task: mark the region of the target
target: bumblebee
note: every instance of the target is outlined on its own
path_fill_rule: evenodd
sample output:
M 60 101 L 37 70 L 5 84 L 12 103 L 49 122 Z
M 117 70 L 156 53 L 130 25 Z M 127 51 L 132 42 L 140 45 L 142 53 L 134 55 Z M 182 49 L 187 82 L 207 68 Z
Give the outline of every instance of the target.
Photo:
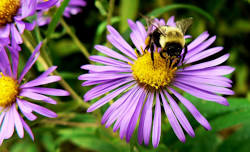
M 187 52 L 187 46 L 185 43 L 184 35 L 189 27 L 191 26 L 192 22 L 192 18 L 188 18 L 180 20 L 176 22 L 176 27 L 166 26 L 167 25 L 162 26 L 158 25 L 158 26 L 153 23 L 152 19 L 146 19 L 148 25 L 152 25 L 156 27 L 154 31 L 148 34 L 148 36 L 145 41 L 146 46 L 145 49 L 146 50 L 150 49 L 151 51 L 151 58 L 154 64 L 154 47 L 161 48 L 160 53 L 161 57 L 165 59 L 166 59 L 168 55 L 170 57 L 170 61 L 176 60 L 175 63 L 175 67 L 181 61 L 182 64 Z M 182 58 L 181 55 L 183 48 L 184 52 L 182 56 Z

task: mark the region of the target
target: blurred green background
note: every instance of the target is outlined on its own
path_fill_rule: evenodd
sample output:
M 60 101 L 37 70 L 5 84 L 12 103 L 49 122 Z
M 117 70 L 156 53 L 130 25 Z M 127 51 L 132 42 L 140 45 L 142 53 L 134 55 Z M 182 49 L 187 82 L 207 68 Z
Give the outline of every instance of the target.
M 0 152 L 96 152 L 124 152 L 128 151 L 163 152 L 171 151 L 178 152 L 184 151 L 197 152 L 229 152 L 233 151 L 244 152 L 248 152 L 250 148 L 250 79 L 249 75 L 250 63 L 250 23 L 250 0 L 208 0 L 204 1 L 198 0 L 132 0 L 87 0 L 87 5 L 80 14 L 64 19 L 68 26 L 58 25 L 55 32 L 51 36 L 46 49 L 54 65 L 58 65 L 58 71 L 77 93 L 82 96 L 90 87 L 81 87 L 81 82 L 77 80 L 78 76 L 86 71 L 79 70 L 81 65 L 88 63 L 88 61 L 79 48 L 79 47 L 70 34 L 71 31 L 77 36 L 84 45 L 90 54 L 99 54 L 93 48 L 95 44 L 111 45 L 106 42 L 106 24 L 112 24 L 127 40 L 129 32 L 127 19 L 140 20 L 141 18 L 139 14 L 150 15 L 167 19 L 171 16 L 175 15 L 177 20 L 183 18 L 191 16 L 194 18 L 194 23 L 190 29 L 189 32 L 194 38 L 206 30 L 212 35 L 216 35 L 217 39 L 213 46 L 223 46 L 224 50 L 220 55 L 229 52 L 230 57 L 226 64 L 236 68 L 235 72 L 229 76 L 233 81 L 233 88 L 235 95 L 227 98 L 231 106 L 227 107 L 210 102 L 201 100 L 186 94 L 185 95 L 209 121 L 213 129 L 211 131 L 207 131 L 199 125 L 183 107 L 182 108 L 196 132 L 196 138 L 191 138 L 187 135 L 186 143 L 181 143 L 174 134 L 170 126 L 167 122 L 165 115 L 163 118 L 161 140 L 158 148 L 155 149 L 151 146 L 138 145 L 136 141 L 137 137 L 135 132 L 132 139 L 133 144 L 129 144 L 119 138 L 117 133 L 113 133 L 111 128 L 106 128 L 100 124 L 101 115 L 107 107 L 102 108 L 93 113 L 86 113 L 86 109 L 70 97 L 58 98 L 59 102 L 58 105 L 47 106 L 58 113 L 59 117 L 55 119 L 49 119 L 42 117 L 33 122 L 29 122 L 35 136 L 34 143 L 26 134 L 24 139 L 19 139 L 16 133 L 10 140 L 5 140 L 3 144 L 0 148 Z M 31 73 L 35 75 L 43 70 L 38 63 Z M 48 26 L 39 29 L 44 37 L 48 28 Z M 21 59 L 26 60 L 30 54 L 25 50 Z M 70 33 L 66 27 L 70 27 Z M 23 49 L 27 49 L 24 44 Z

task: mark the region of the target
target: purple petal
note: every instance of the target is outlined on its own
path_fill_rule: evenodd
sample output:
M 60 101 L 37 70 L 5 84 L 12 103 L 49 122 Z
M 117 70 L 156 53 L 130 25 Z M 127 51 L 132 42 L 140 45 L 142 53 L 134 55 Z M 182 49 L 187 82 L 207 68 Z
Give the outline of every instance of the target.
M 233 91 L 227 88 L 214 86 L 205 84 L 203 84 L 199 82 L 188 81 L 180 79 L 177 79 L 176 82 L 181 82 L 179 83 L 190 85 L 190 86 L 198 88 L 202 90 L 211 92 L 216 93 L 228 95 L 233 95 L 234 93 Z
M 61 80 L 61 77 L 57 76 L 47 76 L 49 77 L 42 78 L 38 78 L 34 80 L 28 82 L 20 86 L 20 88 L 28 88 L 41 85 L 47 84 L 59 81 Z
M 24 128 L 28 133 L 30 136 L 33 141 L 34 139 L 34 137 L 32 132 L 30 128 L 22 118 L 21 116 L 20 118 L 21 120 Z
M 197 97 L 201 99 L 217 102 L 217 103 L 228 106 L 229 105 L 226 99 L 227 98 L 222 97 L 210 92 L 202 90 L 198 88 L 192 87 L 188 85 L 185 85 L 181 83 L 177 82 L 176 81 L 173 85 L 192 95 Z
M 22 103 L 25 102 L 23 99 L 19 99 L 19 98 L 17 98 L 17 104 L 18 104 L 18 106 L 22 112 L 26 112 L 26 113 L 29 113 L 32 112 L 32 109 L 27 106 L 25 104 Z M 26 102 L 27 102 L 27 101 Z
M 35 13 L 36 9 L 36 4 L 37 2 L 33 0 L 24 0 L 26 1 L 22 1 L 22 6 L 21 4 L 22 8 L 21 6 L 22 12 L 22 19 L 27 17 L 30 16 L 31 16 Z
M 134 112 L 132 117 L 129 123 L 129 125 L 127 131 L 126 137 L 126 141 L 129 142 L 135 129 L 140 113 L 145 100 L 146 95 L 145 91 L 140 97 L 138 104 L 136 107 L 136 108 L 135 112 Z
M 132 72 L 131 68 L 125 68 L 110 66 L 104 66 L 96 65 L 86 64 L 88 65 L 84 65 L 80 68 L 87 70 L 95 72 Z
M 166 25 L 174 27 L 176 27 L 175 18 L 174 16 L 171 16 L 168 20 Z
M 34 22 L 28 23 L 24 22 L 25 26 L 25 29 L 30 30 L 28 31 L 32 31 L 35 27 L 36 25 L 36 21 L 32 21 Z
M 108 127 L 116 120 L 117 120 L 113 128 L 113 130 L 114 132 L 118 130 L 121 124 L 122 120 L 122 119 L 127 112 L 126 111 L 130 109 L 133 104 L 133 102 L 132 98 L 135 98 L 139 96 L 137 95 L 141 93 L 141 92 L 139 87 L 137 86 L 136 86 L 132 94 L 129 96 L 128 97 L 121 105 L 113 110 L 111 115 L 110 115 L 108 120 L 106 124 L 106 127 Z M 124 134 L 125 136 L 125 129 L 124 131 L 120 131 L 120 136 L 122 139 Z M 114 104 L 113 108 L 115 106 Z
M 130 89 L 117 100 L 107 109 L 102 118 L 102 119 L 101 123 L 104 124 L 105 124 L 105 123 L 109 118 L 110 116 L 113 112 L 115 110 L 124 103 L 127 99 L 129 97 L 133 94 L 134 94 L 137 88 L 135 87 L 133 87 Z
M 14 107 L 10 106 L 12 107 L 7 107 L 9 108 L 8 111 L 7 110 L 3 121 L 1 130 L 0 135 L 0 137 L 3 137 L 3 139 L 8 139 L 13 135 L 14 129 L 14 116 L 12 114 L 12 108 Z
M 174 114 L 172 110 L 168 104 L 168 103 L 165 98 L 164 94 L 161 91 L 161 96 L 164 109 L 170 124 L 172 126 L 173 130 L 178 138 L 181 142 L 185 142 L 185 136 L 181 127 Z
M 189 51 L 188 52 L 184 60 L 184 62 L 185 62 L 194 55 L 199 53 L 208 47 L 216 40 L 216 36 L 214 36 L 208 39 L 208 40 L 202 43 L 193 49 L 192 50 L 188 48 Z
M 88 108 L 87 112 L 91 112 L 97 109 L 113 99 L 114 98 L 123 92 L 134 84 L 134 82 L 130 83 L 110 93 L 99 100 L 92 105 Z
M 37 8 L 39 10 L 43 10 L 51 7 L 55 5 L 57 5 L 55 4 L 59 1 L 57 0 L 49 0 L 47 1 L 43 1 L 45 2 L 38 3 Z
M 78 79 L 81 80 L 96 80 L 94 81 L 101 80 L 111 80 L 123 78 L 127 78 L 132 77 L 132 73 L 126 74 L 128 73 L 123 74 L 125 73 L 90 73 L 88 74 L 84 74 L 79 76 Z
M 203 75 L 207 76 L 211 75 L 215 76 L 226 75 L 232 73 L 235 69 L 235 68 L 228 66 L 218 66 L 214 67 L 211 67 L 203 69 L 197 70 L 191 70 L 187 71 L 184 69 L 178 69 L 177 73 L 176 74 L 184 75 L 188 75 L 203 76 Z
M 57 114 L 54 112 L 50 110 L 48 110 L 48 109 L 38 105 L 28 102 L 24 103 L 29 106 L 29 107 L 33 109 L 33 111 L 34 111 L 42 115 L 50 118 L 54 118 L 57 117 Z
M 0 37 L 1 38 L 8 38 L 10 34 L 10 25 L 8 24 L 4 26 L 0 26 L 0 34 L 1 32 Z
M 161 132 L 161 108 L 159 94 L 157 91 L 156 96 L 155 112 L 154 117 L 153 127 L 152 134 L 152 143 L 155 149 L 158 145 L 160 140 Z
M 118 53 L 107 47 L 101 45 L 97 45 L 96 44 L 95 49 L 101 52 L 102 53 L 106 54 L 108 56 L 121 60 L 127 62 L 131 62 L 131 63 L 133 62 L 126 57 Z
M 37 79 L 44 78 L 46 77 L 54 71 L 56 70 L 57 66 L 53 66 L 51 67 L 40 75 L 41 76 L 37 77 Z
M 215 66 L 220 64 L 224 62 L 229 58 L 229 54 L 226 54 L 216 59 L 206 62 L 205 62 L 198 64 L 192 65 L 188 67 L 185 67 L 185 71 L 191 70 L 195 70 L 202 69 Z
M 116 125 L 116 124 L 120 124 L 120 138 L 123 139 L 123 138 L 126 134 L 128 129 L 129 124 L 133 115 L 135 111 L 141 96 L 142 96 L 144 89 L 142 88 L 140 88 L 135 95 L 134 95 L 132 100 L 130 104 L 124 112 L 122 112 L 123 114 L 119 117 L 114 126 L 115 129 Z
M 7 54 L 4 48 L 2 47 L 0 47 L 0 68 L 2 69 L 0 69 L 3 74 L 8 76 L 12 76 L 12 72 L 10 62 Z
M 15 26 L 15 24 L 11 24 L 11 31 L 12 43 L 13 41 L 18 44 L 24 43 L 23 42 L 23 41 L 19 32 Z
M 23 138 L 24 134 L 23 126 L 20 118 L 20 115 L 19 115 L 15 106 L 15 104 L 13 104 L 12 111 L 12 115 L 14 116 L 15 126 L 17 132 L 19 137 L 22 138 Z
M 117 79 L 119 80 L 114 80 L 113 82 L 101 84 L 93 88 L 87 92 L 84 96 L 84 100 L 87 101 L 91 100 L 100 96 L 116 88 L 121 86 L 126 83 L 130 82 L 133 79 Z
M 22 73 L 20 75 L 18 82 L 20 83 L 23 79 L 26 74 L 30 69 L 33 65 L 39 56 L 40 52 L 39 51 L 41 47 L 42 43 L 43 42 L 40 42 L 37 47 L 36 47 L 34 51 L 27 62 L 24 68 L 23 69 Z
M 24 32 L 25 26 L 24 22 L 20 21 L 16 21 L 16 25 L 18 29 L 21 34 Z
M 229 82 L 218 79 L 214 78 L 216 79 L 206 78 L 198 77 L 183 75 L 180 76 L 178 75 L 175 80 L 177 80 L 178 82 L 178 80 L 190 82 L 195 82 L 204 84 L 216 86 L 223 87 L 232 87 L 232 86 Z
M 55 100 L 51 98 L 34 92 L 31 92 L 22 90 L 20 94 L 20 96 L 26 97 L 34 100 L 38 100 L 46 102 L 52 104 L 56 104 L 56 101 Z
M 192 127 L 186 117 L 182 111 L 179 107 L 177 103 L 174 100 L 167 92 L 167 91 L 164 90 L 165 95 L 166 95 L 172 109 L 177 118 L 182 126 L 191 137 L 194 137 L 195 135 L 194 131 Z
M 92 61 L 97 62 L 102 64 L 107 65 L 118 67 L 132 67 L 127 63 L 126 63 L 112 59 L 107 57 L 101 56 L 91 56 L 88 58 Z
M 107 28 L 110 33 L 107 37 L 108 40 L 119 50 L 125 54 L 133 59 L 136 59 L 136 54 L 135 56 L 134 50 L 120 35 L 113 27 L 108 25 Z
M 203 115 L 201 115 L 201 114 L 191 102 L 185 98 L 180 94 L 173 89 L 172 88 L 168 88 L 179 100 L 187 109 L 193 116 L 205 129 L 210 130 L 211 130 L 211 127 L 209 123 Z
M 192 58 L 191 58 L 188 60 L 187 60 L 186 64 L 195 62 L 201 60 L 214 54 L 219 52 L 224 48 L 222 47 L 213 47 L 215 48 L 211 48 L 203 51 L 199 53 L 192 56 Z
M 30 87 L 32 88 L 27 88 L 21 89 L 24 91 L 37 93 L 42 94 L 56 96 L 68 96 L 69 94 L 70 93 L 66 91 L 61 89 L 48 88 L 36 87 Z
M 206 31 L 201 34 L 200 35 L 199 37 L 198 37 L 194 40 L 188 45 L 188 50 L 191 50 L 199 45 L 209 37 L 209 35 L 207 31 Z

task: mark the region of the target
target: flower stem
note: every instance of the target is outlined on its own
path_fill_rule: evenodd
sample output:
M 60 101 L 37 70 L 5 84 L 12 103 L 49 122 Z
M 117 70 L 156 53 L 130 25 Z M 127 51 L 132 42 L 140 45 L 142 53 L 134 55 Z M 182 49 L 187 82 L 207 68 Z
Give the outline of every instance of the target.
M 66 30 L 66 31 L 73 40 L 75 43 L 79 48 L 85 57 L 88 59 L 88 58 L 90 55 L 86 48 L 81 42 L 78 38 L 73 32 L 69 26 L 65 21 L 64 19 L 61 19 L 61 23 L 62 25 Z
M 63 76 L 60 76 L 60 73 L 55 70 L 53 73 L 53 74 L 57 75 L 61 77 L 61 81 L 59 81 L 59 84 L 71 94 L 72 98 L 76 100 L 79 106 L 80 106 L 86 109 L 89 107 L 89 104 L 83 101 L 82 99 L 71 87 L 62 77 Z M 30 51 L 32 53 L 34 51 L 34 47 L 26 37 L 24 33 L 22 36 L 24 43 Z M 39 56 L 38 61 L 44 68 L 44 69 L 48 69 L 49 67 L 49 63 L 47 62 L 46 61 L 43 56 Z M 47 60 L 50 61 L 50 63 L 52 63 L 50 59 L 48 57 Z

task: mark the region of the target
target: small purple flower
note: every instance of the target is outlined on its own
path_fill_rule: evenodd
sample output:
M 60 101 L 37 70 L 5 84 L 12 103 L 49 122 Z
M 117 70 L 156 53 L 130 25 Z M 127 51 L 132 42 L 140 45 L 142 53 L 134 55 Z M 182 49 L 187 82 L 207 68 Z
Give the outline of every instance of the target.
M 154 51 L 154 65 L 149 50 L 144 50 L 145 46 L 145 41 L 148 34 L 141 22 L 135 22 L 128 20 L 129 25 L 132 31 L 130 37 L 133 43 L 138 51 L 131 47 L 111 25 L 107 27 L 110 33 L 107 37 L 110 43 L 120 51 L 118 52 L 99 44 L 94 48 L 107 56 L 91 56 L 90 60 L 103 65 L 91 65 L 93 64 L 83 65 L 81 68 L 89 71 L 89 73 L 79 76 L 79 80 L 85 80 L 81 86 L 97 85 L 84 95 L 84 100 L 87 101 L 97 98 L 101 98 L 89 108 L 87 112 L 92 112 L 112 100 L 114 102 L 106 111 L 102 119 L 102 124 L 107 124 L 104 126 L 109 127 L 114 123 L 113 130 L 114 132 L 120 129 L 120 137 L 122 140 L 125 136 L 127 142 L 129 142 L 138 122 L 138 140 L 141 145 L 143 142 L 148 146 L 152 131 L 152 143 L 154 147 L 158 146 L 161 134 L 161 109 L 163 108 L 171 126 L 175 134 L 181 142 L 185 142 L 185 135 L 183 129 L 193 138 L 195 135 L 194 131 L 188 120 L 180 108 L 177 99 L 178 99 L 202 126 L 207 130 L 212 129 L 209 123 L 189 100 L 182 96 L 178 91 L 182 90 L 198 98 L 215 102 L 228 106 L 227 98 L 219 95 L 231 95 L 235 93 L 230 89 L 232 81 L 224 76 L 234 71 L 232 67 L 218 65 L 228 60 L 229 54 L 226 54 L 214 60 L 197 63 L 196 61 L 200 61 L 222 50 L 222 47 L 207 48 L 216 40 L 215 36 L 209 38 L 208 32 L 203 33 L 188 45 L 188 52 L 183 63 L 185 68 L 181 68 L 179 64 L 176 68 L 168 59 L 163 59 L 159 53 L 160 49 Z M 165 25 L 164 20 L 155 20 L 160 25 L 176 26 L 172 16 Z M 151 25 L 150 30 L 155 27 Z M 191 36 L 184 36 L 186 38 Z
M 41 85 L 47 84 L 59 81 L 61 78 L 58 76 L 48 76 L 56 69 L 56 65 L 50 68 L 35 79 L 28 82 L 22 82 L 25 76 L 30 69 L 36 61 L 40 53 L 39 50 L 41 46 L 41 42 L 36 48 L 33 53 L 30 57 L 22 71 L 18 77 L 18 72 L 19 56 L 18 51 L 9 48 L 11 58 L 11 62 L 9 59 L 8 54 L 5 50 L 5 48 L 0 46 L 0 146 L 4 139 L 9 139 L 13 134 L 15 128 L 20 139 L 24 137 L 24 128 L 34 141 L 34 137 L 30 128 L 26 123 L 22 117 L 20 113 L 29 120 L 32 121 L 38 118 L 32 113 L 34 112 L 50 118 L 58 117 L 56 113 L 37 104 L 27 100 L 29 99 L 42 101 L 48 103 L 52 104 L 56 104 L 56 101 L 50 97 L 45 95 L 60 96 L 67 96 L 70 94 L 68 92 L 60 89 L 56 89 L 41 87 Z
M 35 26 L 36 22 L 34 21 L 30 23 L 30 22 L 23 21 L 28 17 L 33 16 L 36 12 L 36 10 L 46 9 L 56 4 L 57 0 L 40 1 L 36 0 L 1 0 L 0 3 L 0 45 L 6 45 L 10 43 L 13 45 L 11 46 L 17 47 L 17 45 L 23 43 L 21 36 L 21 35 L 25 29 L 28 30 L 33 30 Z
M 82 7 L 86 6 L 86 4 L 85 0 L 70 0 L 70 1 L 67 7 L 66 7 L 63 15 L 68 18 L 72 15 L 75 15 L 82 11 L 82 10 L 81 6 Z M 47 9 L 48 10 L 43 10 L 37 13 L 37 22 L 39 26 L 43 26 L 49 24 L 51 20 L 51 16 L 47 15 L 49 10 Z M 56 7 L 60 7 L 60 6 L 63 1 L 64 0 L 59 0 L 56 5 Z

